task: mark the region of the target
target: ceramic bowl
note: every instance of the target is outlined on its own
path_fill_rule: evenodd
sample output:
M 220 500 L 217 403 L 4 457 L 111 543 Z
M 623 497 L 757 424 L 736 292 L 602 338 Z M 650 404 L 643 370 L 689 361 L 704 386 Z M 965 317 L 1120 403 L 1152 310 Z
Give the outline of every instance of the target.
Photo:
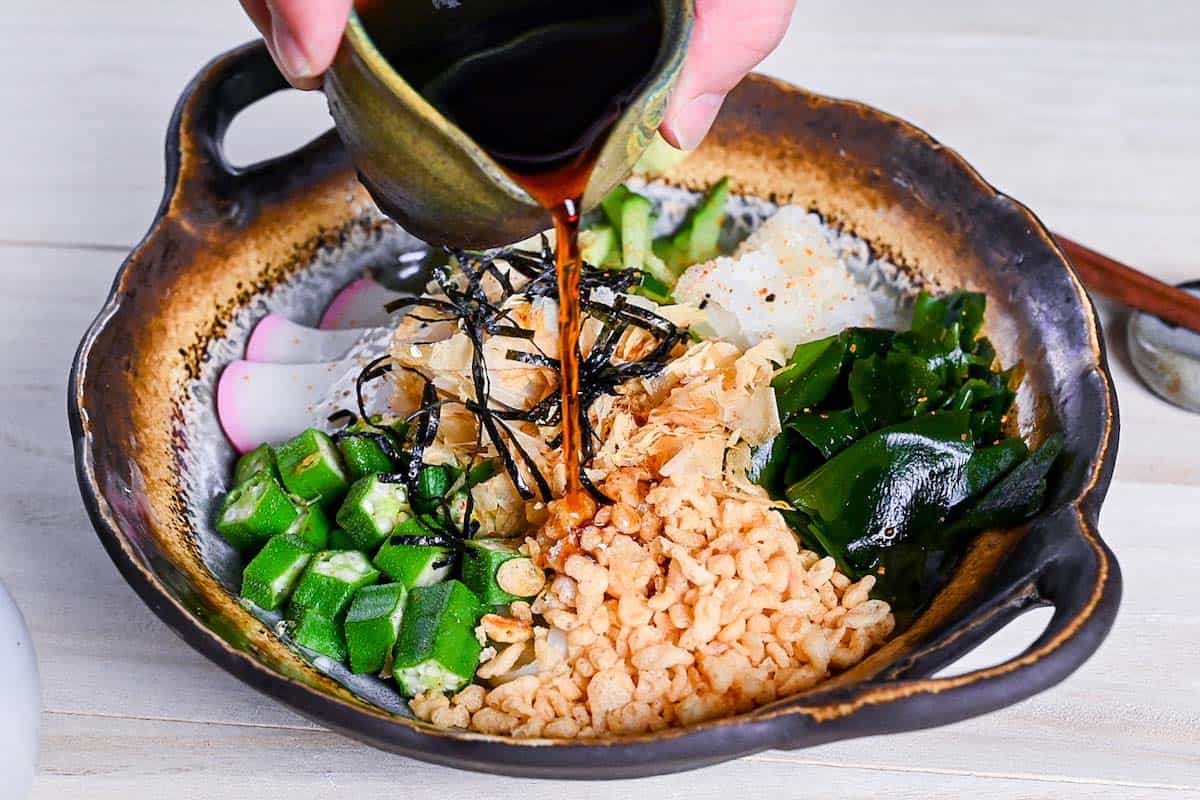
M 385 750 L 457 767 L 514 775 L 577 778 L 630 777 L 688 769 L 771 748 L 800 748 L 841 739 L 925 728 L 985 713 L 1029 697 L 1065 678 L 1095 650 L 1113 623 L 1121 590 L 1118 566 L 1095 526 L 1117 451 L 1117 410 L 1098 323 L 1088 296 L 1049 234 L 1029 210 L 988 185 L 962 158 L 911 125 L 862 104 L 821 97 L 774 80 L 751 76 L 732 93 L 711 135 L 698 152 L 664 179 L 670 185 L 698 191 L 727 174 L 739 195 L 807 207 L 918 282 L 934 288 L 964 287 L 989 293 L 988 333 L 1006 364 L 1022 360 L 1027 371 L 1018 402 L 1020 430 L 1034 445 L 1053 430 L 1065 433 L 1066 451 L 1056 468 L 1046 510 L 1021 527 L 977 536 L 949 584 L 911 625 L 856 667 L 815 689 L 749 713 L 661 733 L 583 741 L 522 740 L 437 729 L 413 719 L 390 700 L 323 672 L 287 645 L 236 600 L 240 562 L 211 528 L 211 515 L 235 457 L 217 425 L 212 392 L 221 367 L 241 355 L 251 323 L 270 309 L 312 325 L 333 294 L 365 268 L 387 264 L 420 242 L 380 216 L 332 133 L 293 153 L 240 170 L 228 165 L 220 141 L 228 121 L 246 106 L 285 85 L 262 46 L 249 45 L 217 58 L 187 87 L 170 126 L 165 199 L 148 235 L 127 259 L 99 316 L 82 340 L 70 379 L 70 415 L 81 491 L 100 539 L 129 583 L 164 621 L 216 664 L 323 725 Z M 1056 609 L 1046 630 L 1028 649 L 1006 662 L 953 677 L 931 677 L 1024 611 L 1040 604 Z

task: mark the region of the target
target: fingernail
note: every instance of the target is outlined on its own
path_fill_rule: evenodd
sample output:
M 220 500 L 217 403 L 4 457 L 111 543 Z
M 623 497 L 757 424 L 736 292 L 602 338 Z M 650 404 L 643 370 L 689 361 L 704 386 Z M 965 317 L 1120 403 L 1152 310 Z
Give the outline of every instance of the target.
M 693 150 L 699 146 L 714 122 L 724 100 L 724 95 L 717 93 L 706 93 L 693 98 L 679 110 L 672 121 L 671 126 L 681 148 L 685 150 Z
M 316 77 L 316 72 L 298 39 L 287 25 L 279 13 L 272 16 L 272 38 L 276 55 L 280 62 L 279 66 L 289 80 L 302 80 Z

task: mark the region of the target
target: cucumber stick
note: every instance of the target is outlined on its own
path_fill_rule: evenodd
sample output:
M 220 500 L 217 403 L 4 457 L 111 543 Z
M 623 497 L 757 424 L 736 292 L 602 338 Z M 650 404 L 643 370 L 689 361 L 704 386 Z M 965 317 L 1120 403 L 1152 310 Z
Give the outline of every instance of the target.
M 677 230 L 672 234 L 656 239 L 653 244 L 653 251 L 665 264 L 674 277 L 669 283 L 673 286 L 674 280 L 688 267 L 715 257 L 719 254 L 719 237 L 729 195 L 729 178 L 723 178 L 710 189 L 690 212 Z
M 613 189 L 601 202 L 601 207 L 610 224 L 619 232 L 621 229 L 622 219 L 621 213 L 624 203 L 635 194 L 624 185 L 620 184 Z
M 651 220 L 654 206 L 649 199 L 639 195 L 631 193 L 622 205 L 620 229 L 622 263 L 625 268 L 642 270 L 645 266 L 647 254 L 651 252 Z
M 601 223 L 579 233 L 580 254 L 583 262 L 595 266 L 603 266 L 612 254 L 619 251 L 616 230 L 610 225 Z

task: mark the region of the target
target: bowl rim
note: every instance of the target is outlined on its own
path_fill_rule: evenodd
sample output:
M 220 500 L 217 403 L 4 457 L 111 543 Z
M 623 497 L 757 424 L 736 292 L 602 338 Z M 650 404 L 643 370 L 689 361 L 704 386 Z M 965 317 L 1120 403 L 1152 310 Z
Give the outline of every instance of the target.
M 116 519 L 97 480 L 84 391 L 91 348 L 121 306 L 122 288 L 151 243 L 164 234 L 192 180 L 189 170 L 234 169 L 223 162 L 219 140 L 234 111 L 202 133 L 217 141 L 190 141 L 213 100 L 214 85 L 251 69 L 269 73 L 259 97 L 284 87 L 261 43 L 250 43 L 218 57 L 201 70 L 185 90 L 172 117 L 166 143 L 167 168 L 163 200 L 148 232 L 123 263 L 101 310 L 81 340 L 69 374 L 68 413 L 82 498 L 95 530 L 120 572 L 151 609 L 186 642 L 231 673 L 308 717 L 370 744 L 424 760 L 477 770 L 538 777 L 616 778 L 678 771 L 774 747 L 807 746 L 840 739 L 944 724 L 1010 704 L 1062 680 L 1095 650 L 1113 623 L 1120 595 L 1120 568 L 1096 529 L 1096 516 L 1111 476 L 1118 431 L 1117 405 L 1098 321 L 1089 297 L 1055 240 L 1030 210 L 992 187 L 959 154 L 914 125 L 860 102 L 823 97 L 778 80 L 753 74 L 749 84 L 769 85 L 812 104 L 838 106 L 870 122 L 891 127 L 913 144 L 931 151 L 970 179 L 976 191 L 1005 204 L 1053 254 L 1070 281 L 1088 324 L 1088 341 L 1104 406 L 1104 427 L 1083 486 L 1064 505 L 1035 519 L 1030 530 L 1070 525 L 1094 563 L 1087 592 L 1066 614 L 1060 607 L 1050 628 L 1023 654 L 1007 662 L 954 677 L 903 679 L 903 669 L 892 670 L 892 678 L 803 695 L 797 702 L 656 733 L 588 740 L 525 739 L 440 729 L 325 694 L 278 673 L 226 642 L 189 612 L 149 568 Z M 961 655 L 1025 609 L 1045 599 L 1030 587 L 1043 588 L 1047 574 L 1039 573 L 995 600 L 989 614 L 964 626 L 940 653 L 920 653 L 904 659 L 905 669 L 937 663 L 938 657 Z M 969 709 L 938 710 L 938 702 L 975 688 Z M 198 148 L 211 151 L 209 160 L 180 157 Z M 893 718 L 901 708 L 912 718 L 900 724 Z

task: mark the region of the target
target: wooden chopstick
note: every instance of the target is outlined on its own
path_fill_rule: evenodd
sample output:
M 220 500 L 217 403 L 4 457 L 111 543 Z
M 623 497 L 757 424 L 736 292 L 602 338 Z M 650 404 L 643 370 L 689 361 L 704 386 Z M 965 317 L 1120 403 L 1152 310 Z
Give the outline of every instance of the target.
M 1071 261 L 1077 273 L 1088 288 L 1125 304 L 1196 332 L 1200 334 L 1200 299 L 1190 294 L 1060 235 L 1055 234 L 1056 240 Z

